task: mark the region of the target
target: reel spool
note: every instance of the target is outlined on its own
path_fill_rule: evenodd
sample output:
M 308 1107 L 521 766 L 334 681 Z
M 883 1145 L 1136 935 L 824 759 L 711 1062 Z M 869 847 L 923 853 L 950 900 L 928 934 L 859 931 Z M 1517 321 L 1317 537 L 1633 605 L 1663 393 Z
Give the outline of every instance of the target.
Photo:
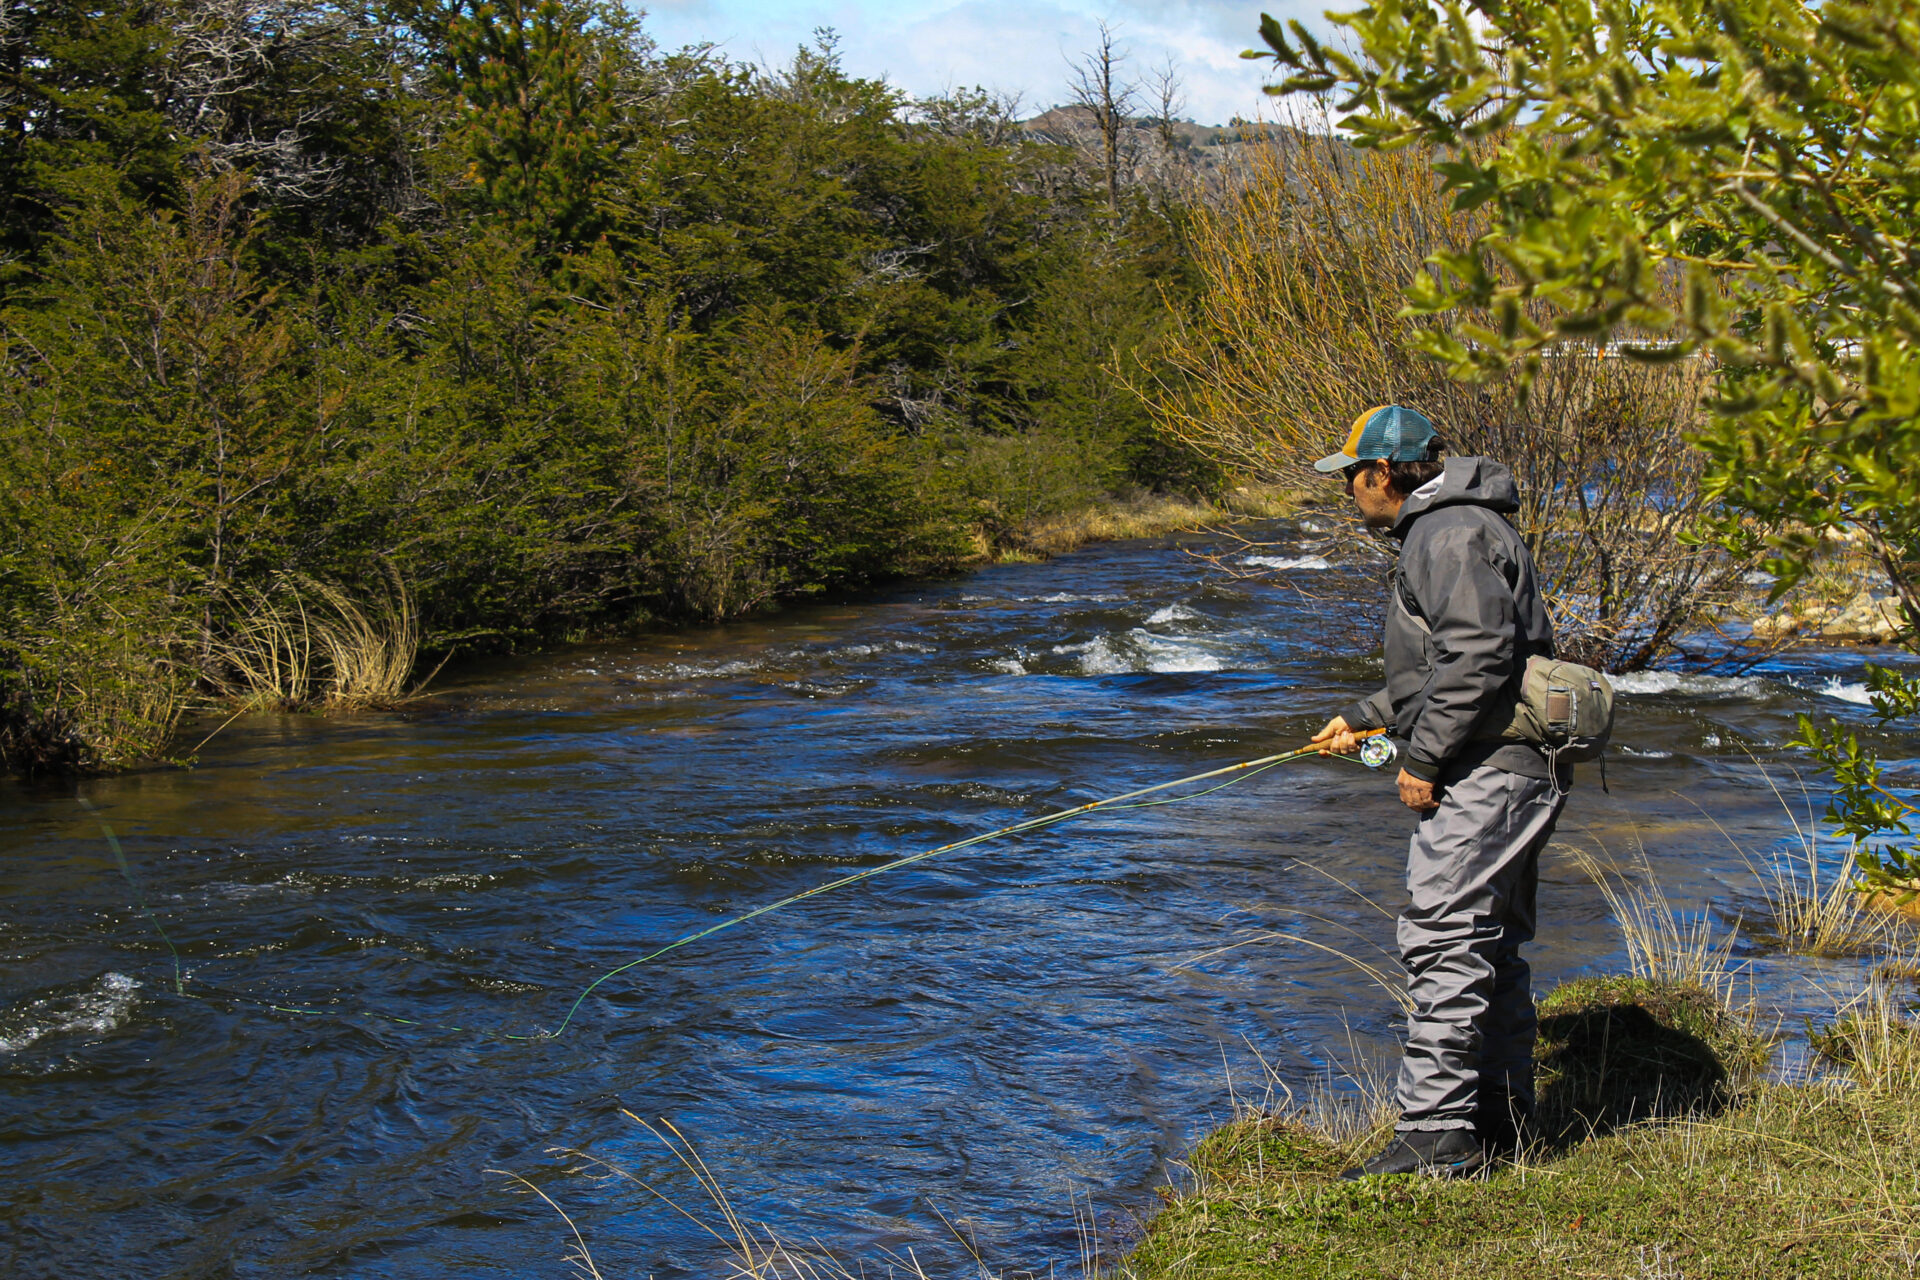
M 1371 768 L 1378 769 L 1397 760 L 1399 753 L 1397 747 L 1384 733 L 1365 739 L 1360 749 L 1359 756 L 1361 762 Z

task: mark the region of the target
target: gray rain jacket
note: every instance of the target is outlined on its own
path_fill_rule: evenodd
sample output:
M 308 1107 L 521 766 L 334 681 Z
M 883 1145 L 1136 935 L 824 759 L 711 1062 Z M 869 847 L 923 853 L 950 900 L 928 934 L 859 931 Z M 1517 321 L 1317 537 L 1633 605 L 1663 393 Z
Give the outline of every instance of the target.
M 1406 746 L 1403 767 L 1416 777 L 1445 784 L 1483 763 L 1533 778 L 1549 778 L 1547 759 L 1531 745 L 1497 740 L 1512 713 L 1527 657 L 1553 655 L 1553 637 L 1530 553 L 1503 514 L 1518 509 L 1518 493 L 1508 468 L 1481 457 L 1448 458 L 1443 474 L 1407 497 L 1390 532 L 1402 544 L 1383 638 L 1387 687 L 1342 713 L 1351 728 L 1385 727 Z

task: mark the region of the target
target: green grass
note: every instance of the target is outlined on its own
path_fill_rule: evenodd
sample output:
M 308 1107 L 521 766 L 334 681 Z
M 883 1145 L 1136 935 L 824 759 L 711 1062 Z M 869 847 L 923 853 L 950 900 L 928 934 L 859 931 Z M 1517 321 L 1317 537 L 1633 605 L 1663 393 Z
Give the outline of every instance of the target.
M 1197 1188 L 1169 1203 L 1124 1265 L 1139 1280 L 1210 1277 L 1592 1277 L 1909 1276 L 1920 1270 L 1920 1131 L 1906 1086 L 1890 1092 L 1876 1079 L 1771 1086 L 1753 1082 L 1766 1048 L 1744 1023 L 1703 990 L 1630 979 L 1600 979 L 1564 986 L 1542 1002 L 1541 1086 L 1547 1139 L 1524 1160 L 1478 1180 L 1453 1182 L 1407 1177 L 1340 1183 L 1336 1174 L 1373 1145 L 1363 1139 L 1344 1147 L 1288 1116 L 1237 1120 L 1206 1139 L 1191 1157 Z

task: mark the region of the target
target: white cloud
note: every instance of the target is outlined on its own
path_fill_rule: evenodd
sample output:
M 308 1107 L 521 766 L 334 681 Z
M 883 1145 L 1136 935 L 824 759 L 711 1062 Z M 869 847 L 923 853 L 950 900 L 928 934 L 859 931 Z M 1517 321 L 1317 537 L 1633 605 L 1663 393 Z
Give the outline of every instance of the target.
M 1187 115 L 1204 123 L 1223 123 L 1235 115 L 1272 114 L 1261 86 L 1274 70 L 1271 62 L 1242 60 L 1240 50 L 1258 45 L 1257 22 L 1263 5 L 1210 0 L 1140 0 L 1020 2 L 1012 0 L 653 0 L 645 26 L 663 47 L 714 41 L 734 60 L 780 64 L 819 27 L 832 26 L 841 36 L 843 63 L 852 75 L 885 79 L 914 95 L 925 96 L 972 85 L 1018 94 L 1028 109 L 1039 110 L 1066 99 L 1070 62 L 1094 46 L 1102 17 L 1111 25 L 1136 77 L 1172 57 L 1185 89 Z M 1325 29 L 1320 13 L 1327 0 L 1268 0 L 1264 7 L 1282 19 L 1299 17 Z

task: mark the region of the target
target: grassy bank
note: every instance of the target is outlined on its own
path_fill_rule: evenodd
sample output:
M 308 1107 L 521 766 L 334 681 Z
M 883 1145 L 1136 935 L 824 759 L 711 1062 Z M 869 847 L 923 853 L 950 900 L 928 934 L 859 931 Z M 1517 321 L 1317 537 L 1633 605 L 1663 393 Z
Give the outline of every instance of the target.
M 1895 998 L 1881 993 L 1836 1022 L 1834 1076 L 1791 1085 L 1758 1081 L 1765 1045 L 1705 988 L 1609 978 L 1564 986 L 1543 1001 L 1541 1059 L 1543 1139 L 1520 1160 L 1480 1180 L 1449 1182 L 1403 1177 L 1342 1183 L 1336 1174 L 1381 1141 L 1383 1131 L 1335 1136 L 1293 1114 L 1249 1115 L 1210 1135 L 1190 1159 L 1196 1185 L 1161 1212 L 1125 1265 L 1138 1278 L 1346 1276 L 1475 1277 L 1561 1275 L 1640 1277 L 1913 1275 L 1920 1266 L 1920 1126 L 1909 1105 L 1920 1076 L 1920 1043 Z
M 984 560 L 1003 563 L 1041 561 L 1099 541 L 1154 537 L 1240 520 L 1278 518 L 1292 513 L 1301 507 L 1304 494 L 1283 486 L 1257 485 L 1236 487 L 1214 499 L 1179 493 L 1135 492 L 1111 495 L 1071 511 L 1031 520 L 993 541 L 983 529 L 977 536 Z
M 1910 1106 L 1920 1083 L 1920 1029 L 1912 1019 L 1913 965 L 1883 967 L 1871 987 L 1814 1036 L 1823 1070 L 1792 1084 L 1765 1079 L 1769 1040 L 1708 985 L 1625 976 L 1585 979 L 1561 986 L 1540 1002 L 1540 1126 L 1528 1151 L 1475 1180 L 1445 1181 L 1409 1176 L 1342 1182 L 1338 1173 L 1378 1147 L 1391 1129 L 1392 1114 L 1322 1094 L 1280 1111 L 1250 1110 L 1205 1138 L 1189 1158 L 1190 1190 L 1173 1195 L 1126 1258 L 1103 1258 L 1091 1221 L 1082 1222 L 1084 1280 L 1199 1280 L 1203 1278 L 1406 1277 L 1470 1280 L 1572 1276 L 1668 1280 L 1688 1278 L 1912 1276 L 1920 1271 L 1920 1123 Z M 704 1223 L 729 1252 L 729 1274 L 761 1280 L 847 1280 L 880 1275 L 929 1280 L 911 1250 L 853 1262 L 811 1244 L 790 1243 L 742 1215 L 685 1134 L 627 1113 L 674 1155 L 697 1190 L 669 1202 Z M 981 1277 L 997 1280 L 1040 1274 L 976 1256 Z M 590 1151 L 567 1151 L 579 1168 L 633 1177 Z M 597 1276 L 585 1237 L 574 1234 L 572 1257 Z M 643 1192 L 666 1201 L 671 1193 L 641 1182 Z

